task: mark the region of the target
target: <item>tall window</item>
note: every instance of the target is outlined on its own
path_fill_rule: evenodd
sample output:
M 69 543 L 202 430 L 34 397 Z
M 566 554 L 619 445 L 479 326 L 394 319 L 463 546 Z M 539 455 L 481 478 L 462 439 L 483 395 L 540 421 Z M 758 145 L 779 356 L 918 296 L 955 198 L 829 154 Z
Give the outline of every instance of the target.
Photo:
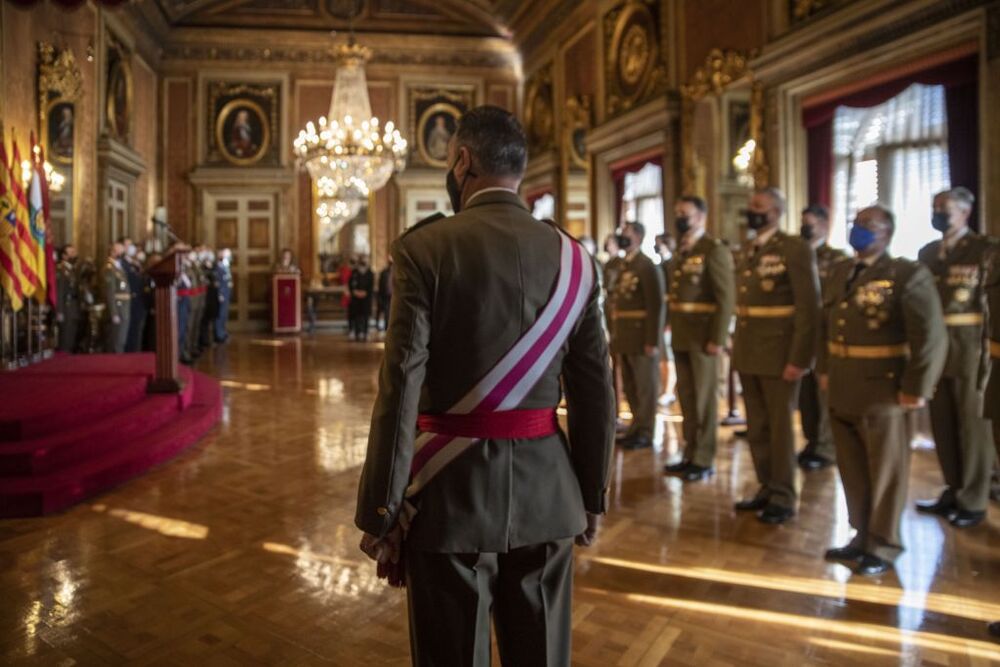
M 641 222 L 647 232 L 641 250 L 652 258 L 656 259 L 655 244 L 655 237 L 664 233 L 664 215 L 662 189 L 663 185 L 662 167 L 650 161 L 637 172 L 625 173 L 622 200 L 622 215 L 625 222 Z
M 833 123 L 834 175 L 831 243 L 842 246 L 846 244 L 848 226 L 858 210 L 879 201 L 894 211 L 898 225 L 891 251 L 897 255 L 915 259 L 920 248 L 938 235 L 930 225 L 933 194 L 950 187 L 946 107 L 944 86 L 914 84 L 882 105 L 866 108 L 837 107 Z

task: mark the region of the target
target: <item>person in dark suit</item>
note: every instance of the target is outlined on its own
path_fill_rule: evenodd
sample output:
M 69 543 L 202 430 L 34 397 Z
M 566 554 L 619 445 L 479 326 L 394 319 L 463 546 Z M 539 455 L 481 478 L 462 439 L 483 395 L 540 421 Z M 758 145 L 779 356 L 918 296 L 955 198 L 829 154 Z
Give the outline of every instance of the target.
M 138 248 L 131 239 L 126 237 L 119 241 L 125 249 L 122 259 L 122 267 L 127 277 L 128 286 L 131 296 L 129 321 L 125 352 L 133 353 L 141 351 L 143 331 L 146 323 L 147 315 L 145 295 L 146 284 L 148 280 L 141 262 L 138 258 Z
M 378 282 L 378 295 L 377 300 L 376 323 L 378 331 L 384 331 L 388 323 L 388 317 L 392 293 L 392 261 L 390 256 L 387 266 L 379 273 Z
M 218 294 L 218 312 L 214 322 L 214 338 L 216 343 L 225 343 L 229 337 L 227 329 L 232 292 L 234 284 L 231 267 L 231 260 L 232 254 L 230 249 L 224 248 L 219 253 L 218 261 L 215 266 L 215 278 Z
M 393 243 L 393 304 L 354 523 L 364 532 L 360 548 L 386 568 L 399 561 L 403 520 L 410 516 L 403 561 L 408 597 L 413 664 L 487 666 L 490 662 L 490 617 L 494 620 L 501 661 L 511 665 L 569 665 L 573 542 L 590 545 L 596 538 L 599 515 L 605 511 L 614 426 L 614 406 L 596 266 L 580 246 L 552 224 L 535 220 L 517 194 L 527 158 L 525 135 L 515 116 L 497 107 L 480 107 L 465 113 L 449 146 L 448 189 L 456 215 L 423 221 Z M 497 404 L 490 412 L 474 411 L 482 403 L 465 401 L 516 348 L 523 336 L 546 324 L 546 305 L 560 298 L 554 289 L 566 258 L 578 252 L 574 270 L 591 275 L 592 285 L 579 281 L 575 317 L 565 319 L 563 339 L 510 404 Z M 418 420 L 433 432 L 466 433 L 469 445 L 457 453 L 416 496 L 406 494 L 412 469 L 419 467 L 425 448 L 415 455 L 415 441 L 431 446 L 418 430 Z M 568 413 L 568 440 L 553 418 L 564 389 Z M 523 429 L 538 435 L 511 437 Z
M 372 308 L 374 285 L 374 274 L 370 268 L 366 256 L 359 259 L 357 268 L 352 272 L 348 285 L 351 297 L 349 306 L 350 314 L 351 331 L 356 341 L 366 341 L 368 337 L 368 331 Z
M 58 349 L 63 352 L 72 353 L 76 351 L 80 329 L 81 317 L 81 306 L 79 296 L 78 276 L 76 264 L 77 254 L 75 246 L 68 244 L 59 250 L 59 263 L 57 269 L 57 297 Z

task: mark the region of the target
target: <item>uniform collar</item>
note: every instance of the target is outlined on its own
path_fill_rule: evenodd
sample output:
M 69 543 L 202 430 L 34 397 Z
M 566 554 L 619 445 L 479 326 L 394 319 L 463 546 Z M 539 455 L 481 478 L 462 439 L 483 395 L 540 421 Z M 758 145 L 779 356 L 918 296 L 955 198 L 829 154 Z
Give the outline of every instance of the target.
M 761 248 L 767 244 L 777 234 L 779 230 L 777 226 L 757 235 L 752 244 L 758 248 Z
M 943 257 L 945 253 L 949 252 L 954 249 L 961 240 L 970 233 L 971 230 L 967 225 L 949 237 L 946 233 L 942 239 L 941 250 L 941 256 Z
M 685 253 L 690 251 L 701 238 L 705 236 L 706 232 L 704 227 L 695 228 L 690 230 L 682 237 L 679 250 Z
M 527 211 L 528 208 L 515 191 L 507 188 L 497 187 L 490 187 L 478 191 L 472 194 L 464 205 L 463 210 L 478 206 L 481 206 L 489 204 L 502 203 L 514 204 Z

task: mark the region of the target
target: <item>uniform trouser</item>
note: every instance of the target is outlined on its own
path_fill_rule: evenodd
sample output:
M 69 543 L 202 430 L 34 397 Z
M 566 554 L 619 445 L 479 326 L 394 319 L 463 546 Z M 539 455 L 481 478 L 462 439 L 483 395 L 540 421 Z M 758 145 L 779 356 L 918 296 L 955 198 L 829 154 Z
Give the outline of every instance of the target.
M 105 350 L 110 353 L 124 353 L 127 341 L 129 326 L 129 311 L 128 307 L 122 309 L 118 324 L 114 323 L 112 316 L 108 314 Z
M 994 453 L 990 421 L 981 417 L 983 394 L 977 387 L 977 377 L 942 377 L 930 402 L 931 422 L 937 456 L 948 488 L 945 492 L 945 500 L 954 499 L 961 508 L 970 511 L 985 511 L 987 506 Z
M 711 467 L 714 462 L 717 446 L 718 378 L 718 356 L 708 354 L 701 350 L 681 351 L 674 349 L 674 358 L 677 376 L 676 389 L 683 417 L 683 432 L 685 443 L 684 459 L 702 467 Z
M 761 493 L 767 497 L 770 503 L 788 508 L 794 508 L 797 496 L 795 482 L 796 466 L 792 415 L 796 408 L 799 382 L 787 382 L 779 376 L 768 376 L 740 373 L 748 425 L 748 439 Z
M 190 297 L 185 297 L 177 299 L 178 350 L 181 357 L 188 357 L 187 350 L 187 334 L 191 310 Z
M 483 667 L 490 664 L 490 617 L 493 617 L 501 662 L 505 665 L 558 667 L 570 665 L 573 539 L 562 540 L 519 548 L 506 553 L 456 554 L 407 551 L 405 559 L 412 660 L 414 665 L 440 667 L 462 666 Z
M 619 356 L 624 389 L 633 417 L 627 436 L 638 436 L 652 439 L 655 429 L 656 406 L 659 395 L 659 350 L 652 355 L 640 354 L 623 354 Z
M 910 452 L 906 411 L 898 405 L 876 406 L 863 416 L 851 416 L 835 412 L 831 414 L 831 426 L 837 452 L 837 461 L 846 499 L 850 524 L 857 531 L 850 545 L 885 560 L 894 560 L 903 549 L 900 532 L 901 516 L 906 503 L 910 463 Z
M 72 353 L 76 351 L 78 335 L 78 329 L 81 317 L 80 307 L 76 307 L 67 307 L 63 313 L 63 319 L 59 326 L 59 338 L 58 349 L 63 352 Z
M 186 344 L 186 353 L 189 358 L 194 359 L 198 354 L 200 350 L 199 341 L 199 334 L 200 324 L 204 309 L 204 301 L 202 297 L 198 296 L 192 298 L 190 316 L 185 338 Z
M 227 327 L 228 321 L 230 302 L 230 295 L 224 294 L 219 303 L 219 310 L 214 322 L 214 334 L 216 341 L 220 342 L 224 340 L 228 337 Z
M 126 347 L 126 351 L 131 352 L 139 352 L 142 348 L 143 334 L 147 318 L 147 312 L 145 306 L 132 306 L 130 316 Z M 134 300 L 137 300 L 142 297 L 138 297 Z
M 807 441 L 805 451 L 830 461 L 835 461 L 836 452 L 831 431 L 829 412 L 826 393 L 820 390 L 815 372 L 810 372 L 802 378 L 799 396 L 799 408 L 803 433 Z

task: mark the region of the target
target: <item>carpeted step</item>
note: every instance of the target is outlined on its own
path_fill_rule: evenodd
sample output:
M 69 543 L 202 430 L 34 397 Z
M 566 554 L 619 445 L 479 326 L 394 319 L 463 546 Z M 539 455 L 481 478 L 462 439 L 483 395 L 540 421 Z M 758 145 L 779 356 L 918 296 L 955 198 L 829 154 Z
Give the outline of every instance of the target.
M 0 477 L 0 517 L 14 517 L 35 516 L 55 512 L 114 487 L 173 457 L 199 440 L 220 419 L 222 406 L 220 385 L 214 380 L 199 373 L 193 373 L 192 404 L 158 428 L 149 431 L 125 446 L 82 461 L 63 469 L 31 477 Z
M 148 395 L 141 400 L 119 411 L 108 419 L 96 419 L 88 424 L 35 439 L 0 444 L 0 477 L 47 474 L 91 458 L 110 455 L 113 450 L 124 447 L 131 447 L 135 442 L 178 416 L 181 410 L 177 395 Z

